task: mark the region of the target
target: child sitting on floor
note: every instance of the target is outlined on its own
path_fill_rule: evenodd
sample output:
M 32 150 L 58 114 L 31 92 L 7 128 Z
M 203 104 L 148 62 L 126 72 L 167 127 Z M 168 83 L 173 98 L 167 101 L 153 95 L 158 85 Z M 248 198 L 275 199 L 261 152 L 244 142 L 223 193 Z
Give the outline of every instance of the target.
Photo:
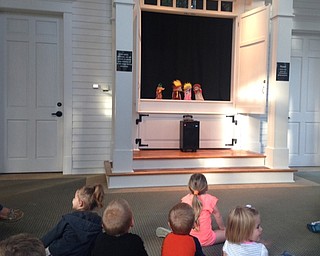
M 147 256 L 143 241 L 139 236 L 135 234 L 129 233 L 130 228 L 133 227 L 134 222 L 133 218 L 133 214 L 131 208 L 126 200 L 122 199 L 115 199 L 109 203 L 104 212 L 103 217 L 103 223 L 104 233 L 99 234 L 97 238 L 92 252 L 92 256 L 102 256 L 106 255 L 121 256 Z
M 232 210 L 229 214 L 227 222 L 226 231 L 226 240 L 223 247 L 223 256 L 268 256 L 268 251 L 263 243 L 257 243 L 260 239 L 262 234 L 262 228 L 260 222 L 260 215 L 258 211 L 249 205 L 245 207 L 239 206 Z
M 172 232 L 167 235 L 163 240 L 161 256 L 204 256 L 201 246 L 198 239 L 190 235 L 189 234 L 194 225 L 195 217 L 194 212 L 191 206 L 185 203 L 179 203 L 172 208 L 169 213 L 168 219 Z
M 41 240 L 38 238 L 30 234 L 25 233 L 21 233 L 19 234 L 13 235 L 4 240 L 3 239 L 0 243 L 0 256 L 44 256 L 46 255 L 44 246 Z
M 41 239 L 46 249 L 46 255 L 59 256 L 65 255 L 72 256 L 86 256 L 90 254 L 93 244 L 98 234 L 102 232 L 102 219 L 94 210 L 97 208 L 102 208 L 103 206 L 104 193 L 102 184 L 91 186 L 85 186 L 77 190 L 72 201 L 74 212 L 64 215 L 58 224 Z
M 190 177 L 188 185 L 189 187 L 190 193 L 183 197 L 181 201 L 188 204 L 193 208 L 195 215 L 195 223 L 194 227 L 190 230 L 190 235 L 197 237 L 202 247 L 203 246 L 208 246 L 224 242 L 225 240 L 225 228 L 223 220 L 217 205 L 218 199 L 214 196 L 208 193 L 208 186 L 206 178 L 203 174 L 199 173 L 195 173 Z M 172 231 L 163 227 L 158 227 L 156 230 L 156 235 L 159 237 L 165 237 Z M 212 214 L 220 229 L 214 230 L 212 229 Z
M 195 215 L 195 227 L 191 230 L 190 234 L 198 238 L 202 246 L 209 246 L 215 244 L 221 243 L 225 241 L 225 226 L 217 204 L 218 202 L 218 198 L 208 193 L 208 186 L 206 178 L 203 174 L 199 173 L 195 173 L 190 177 L 188 185 L 190 192 L 180 200 L 190 205 L 194 209 Z M 213 230 L 212 227 L 212 215 L 218 225 L 219 229 Z

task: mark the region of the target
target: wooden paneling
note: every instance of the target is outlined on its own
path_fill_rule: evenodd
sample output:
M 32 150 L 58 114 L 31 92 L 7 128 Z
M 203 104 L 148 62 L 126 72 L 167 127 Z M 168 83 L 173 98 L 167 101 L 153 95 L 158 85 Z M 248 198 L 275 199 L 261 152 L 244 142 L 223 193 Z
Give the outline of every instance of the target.
M 73 173 L 92 172 L 104 172 L 104 160 L 110 159 L 111 143 L 111 135 L 112 97 L 110 93 L 106 93 L 99 89 L 93 89 L 91 84 L 96 83 L 102 86 L 112 86 L 112 49 L 111 13 L 111 1 L 99 0 L 93 1 L 74 1 L 73 4 L 72 38 L 73 42 L 73 61 L 72 65 L 73 85 L 72 95 L 73 107 L 72 127 L 73 131 L 72 145 L 73 167 Z

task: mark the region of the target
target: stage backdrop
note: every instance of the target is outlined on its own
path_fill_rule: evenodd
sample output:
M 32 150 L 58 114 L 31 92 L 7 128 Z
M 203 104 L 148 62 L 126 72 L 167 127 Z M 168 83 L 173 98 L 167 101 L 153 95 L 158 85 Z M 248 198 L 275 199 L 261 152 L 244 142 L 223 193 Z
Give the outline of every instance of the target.
M 233 19 L 181 15 L 147 12 L 142 12 L 142 55 L 141 78 L 141 93 L 140 97 L 143 99 L 155 99 L 155 90 L 159 82 L 165 87 L 163 94 L 163 99 L 171 99 L 172 85 L 173 80 L 179 79 L 183 84 L 187 82 L 194 84 L 198 83 L 202 86 L 203 94 L 205 100 L 219 101 L 229 101 L 231 88 L 231 71 Z

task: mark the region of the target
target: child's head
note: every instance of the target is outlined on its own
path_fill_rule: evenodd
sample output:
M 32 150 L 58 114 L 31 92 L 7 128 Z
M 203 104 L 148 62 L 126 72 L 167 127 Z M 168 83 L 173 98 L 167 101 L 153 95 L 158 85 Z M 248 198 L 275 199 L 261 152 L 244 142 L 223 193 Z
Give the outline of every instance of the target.
M 44 246 L 42 242 L 39 238 L 35 237 L 30 234 L 22 233 L 20 234 L 14 235 L 0 242 L 0 256 L 44 256 L 46 255 Z
M 202 204 L 198 197 L 199 196 L 206 193 L 208 189 L 208 186 L 206 178 L 203 174 L 199 173 L 195 173 L 190 177 L 188 185 L 191 194 L 193 194 L 192 207 L 194 209 L 195 217 L 195 229 L 199 229 L 199 219 L 198 221 L 202 208 Z
M 129 204 L 126 200 L 122 199 L 115 199 L 108 204 L 104 212 L 103 217 L 103 226 L 106 234 L 114 236 L 119 235 L 121 235 L 129 232 L 129 230 L 133 225 L 133 214 L 131 208 Z
M 250 206 L 243 207 L 239 206 L 234 209 L 230 211 L 227 222 L 226 231 L 226 238 L 229 242 L 238 244 L 247 241 L 254 241 L 254 242 L 259 240 L 262 233 L 262 228 L 260 225 L 260 215 L 258 211 L 254 208 Z
M 195 173 L 190 177 L 188 185 L 189 187 L 190 192 L 195 195 L 200 195 L 206 193 L 208 189 L 208 186 L 206 178 L 203 174 L 199 173 Z
M 75 210 L 84 210 L 82 211 L 90 210 L 90 211 L 96 208 L 102 208 L 103 206 L 104 192 L 103 187 L 100 183 L 92 186 L 84 186 L 76 191 L 72 202 L 74 211 Z
M 195 217 L 194 211 L 193 210 L 191 206 L 185 203 L 179 203 L 173 207 L 170 211 L 168 217 L 169 224 L 173 232 L 173 233 L 183 235 L 189 234 L 194 225 Z

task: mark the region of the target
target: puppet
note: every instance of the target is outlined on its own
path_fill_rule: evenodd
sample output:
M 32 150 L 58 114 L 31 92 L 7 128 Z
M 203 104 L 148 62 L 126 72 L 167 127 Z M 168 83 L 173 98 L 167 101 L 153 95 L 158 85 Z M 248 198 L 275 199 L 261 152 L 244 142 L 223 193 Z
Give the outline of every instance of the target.
M 193 85 L 193 89 L 195 96 L 195 100 L 203 101 L 204 99 L 202 93 L 201 85 L 199 84 L 195 84 Z
M 166 89 L 164 87 L 163 89 L 162 83 L 160 83 L 157 85 L 156 92 L 156 99 L 162 99 L 162 91 Z
M 182 92 L 182 85 L 180 80 L 174 80 L 173 83 L 172 89 L 173 87 L 172 95 L 172 99 L 177 100 L 181 100 L 181 96 L 180 92 Z
M 192 98 L 191 99 L 192 95 L 192 87 L 191 83 L 185 83 L 183 88 L 184 92 L 184 100 L 191 100 Z

